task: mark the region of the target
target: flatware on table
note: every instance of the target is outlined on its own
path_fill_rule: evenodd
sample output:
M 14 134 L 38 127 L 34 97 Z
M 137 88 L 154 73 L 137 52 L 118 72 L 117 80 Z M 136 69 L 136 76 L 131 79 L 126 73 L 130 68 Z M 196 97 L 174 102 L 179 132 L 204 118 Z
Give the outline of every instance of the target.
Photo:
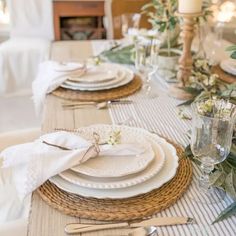
M 126 233 L 120 233 L 116 234 L 118 233 L 112 234 L 114 233 L 110 233 L 108 234 L 103 236 L 114 236 L 112 235 L 117 236 L 157 236 L 157 228 L 152 226 L 149 227 L 142 227 L 136 228 Z
M 130 227 L 132 228 L 141 227 L 149 227 L 166 226 L 182 224 L 189 224 L 194 223 L 194 219 L 187 217 L 160 217 L 156 218 L 153 218 L 135 223 L 130 223 L 126 222 L 122 223 L 118 223 L 98 224 L 87 224 L 75 223 L 67 224 L 65 227 L 65 232 L 69 234 L 78 233 L 89 232 L 107 229 L 114 229 Z
M 118 100 L 112 100 L 101 102 L 66 102 L 62 104 L 63 108 L 70 109 L 78 109 L 83 108 L 89 106 L 94 106 L 98 109 L 101 109 L 106 108 L 111 104 L 130 104 L 134 102 L 131 100 L 122 100 L 116 99 Z

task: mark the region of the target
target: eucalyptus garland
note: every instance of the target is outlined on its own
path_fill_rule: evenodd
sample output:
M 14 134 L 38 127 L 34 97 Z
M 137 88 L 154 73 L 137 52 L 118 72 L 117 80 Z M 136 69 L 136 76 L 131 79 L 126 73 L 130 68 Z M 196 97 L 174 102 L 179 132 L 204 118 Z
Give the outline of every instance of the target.
M 189 105 L 194 101 L 196 101 L 209 98 L 213 98 L 213 97 L 221 99 L 226 99 L 230 100 L 231 103 L 236 104 L 236 83 L 230 84 L 228 84 L 220 80 L 220 77 L 216 74 L 212 73 L 212 67 L 208 62 L 206 59 L 195 59 L 193 64 L 193 68 L 188 82 L 186 86 L 187 87 L 182 88 L 183 90 L 191 95 L 191 98 L 183 103 L 179 104 L 179 106 L 184 105 Z
M 236 59 L 236 45 L 233 45 L 229 47 L 228 46 L 227 51 L 233 52 L 231 54 L 231 58 Z
M 192 95 L 192 98 L 184 103 L 179 105 L 186 105 L 190 104 L 195 101 L 198 101 L 209 98 L 227 99 L 232 103 L 236 104 L 236 83 L 232 84 L 227 84 L 222 82 L 217 74 L 212 74 L 210 65 L 207 60 L 199 59 L 195 59 L 191 76 L 188 84 L 186 88 L 184 88 L 185 91 Z M 222 189 L 233 199 L 233 203 L 224 210 L 221 213 L 215 220 L 213 223 L 215 223 L 228 217 L 236 214 L 236 130 L 234 132 L 232 140 L 232 144 L 230 153 L 225 161 L 215 166 L 215 168 L 211 175 L 210 174 L 211 185 Z M 201 163 L 196 159 L 195 159 L 191 150 L 190 145 L 188 145 L 185 150 L 185 156 L 192 159 L 197 165 Z
M 210 176 L 210 181 L 212 186 L 217 187 L 222 189 L 233 199 L 233 203 L 229 205 L 226 209 L 221 212 L 219 216 L 215 219 L 213 223 L 215 223 L 226 218 L 235 214 L 236 214 L 236 144 L 235 139 L 236 141 L 235 132 L 232 142 L 231 151 L 226 160 L 220 164 L 216 165 L 214 170 Z M 197 164 L 201 164 L 200 163 L 197 158 L 196 160 L 194 157 L 191 150 L 190 145 L 188 145 L 185 150 L 185 156 L 189 158 Z

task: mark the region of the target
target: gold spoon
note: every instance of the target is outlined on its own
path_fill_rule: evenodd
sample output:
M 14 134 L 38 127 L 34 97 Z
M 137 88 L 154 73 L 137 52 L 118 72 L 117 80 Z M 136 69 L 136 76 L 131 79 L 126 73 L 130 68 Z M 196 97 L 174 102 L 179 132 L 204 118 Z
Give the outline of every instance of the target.
M 86 108 L 88 106 L 94 106 L 98 109 L 102 109 L 106 108 L 111 104 L 130 104 L 133 102 L 130 100 L 109 100 L 111 101 L 97 102 L 86 102 L 66 103 L 62 104 L 63 107 L 67 109 L 75 109 Z

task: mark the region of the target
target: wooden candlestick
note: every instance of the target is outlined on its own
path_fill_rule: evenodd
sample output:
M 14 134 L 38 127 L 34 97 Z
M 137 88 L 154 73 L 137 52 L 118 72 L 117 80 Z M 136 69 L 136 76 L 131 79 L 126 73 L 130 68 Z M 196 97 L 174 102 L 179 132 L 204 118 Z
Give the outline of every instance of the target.
M 193 63 L 191 49 L 192 42 L 195 34 L 195 22 L 196 24 L 195 18 L 200 16 L 203 14 L 201 13 L 193 13 L 189 14 L 185 13 L 181 13 L 177 12 L 176 15 L 183 18 L 183 24 L 182 28 L 181 35 L 183 39 L 183 51 L 181 56 L 179 60 L 179 72 L 178 70 L 177 78 L 179 82 L 177 86 L 172 86 L 170 89 L 170 94 L 175 97 L 181 99 L 185 99 L 189 98 L 190 95 L 184 92 L 184 90 L 180 88 L 185 87 L 188 82 L 189 78 L 191 74 L 192 66 Z
M 177 16 L 183 17 L 184 23 L 183 23 L 181 35 L 183 39 L 183 51 L 182 55 L 179 60 L 179 71 L 177 77 L 181 86 L 184 87 L 188 81 L 189 77 L 191 73 L 193 61 L 192 58 L 191 47 L 192 43 L 195 33 L 195 26 L 194 28 L 195 22 L 196 24 L 195 18 L 201 16 L 201 13 L 187 14 L 181 13 L 177 13 Z

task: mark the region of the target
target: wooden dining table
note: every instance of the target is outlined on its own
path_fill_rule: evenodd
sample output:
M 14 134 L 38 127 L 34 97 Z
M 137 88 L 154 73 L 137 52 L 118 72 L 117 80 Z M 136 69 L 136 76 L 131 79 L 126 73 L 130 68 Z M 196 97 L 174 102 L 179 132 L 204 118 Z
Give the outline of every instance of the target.
M 161 135 L 167 136 L 175 142 L 185 145 L 188 141 L 186 133 L 191 125 L 191 121 L 182 121 L 177 114 L 176 105 L 180 102 L 175 99 L 168 96 L 164 90 L 164 85 L 161 89 L 157 89 L 158 97 L 156 100 L 143 102 L 143 106 L 131 108 L 127 107 L 123 108 L 122 105 L 114 107 L 114 109 L 103 109 L 99 110 L 94 107 L 89 107 L 82 109 L 65 109 L 61 106 L 64 100 L 51 94 L 47 95 L 44 107 L 42 122 L 42 132 L 49 132 L 59 128 L 71 130 L 81 127 L 90 125 L 103 123 L 108 124 L 117 123 L 118 120 L 124 120 L 130 117 L 135 118 L 137 127 L 142 123 L 144 128 L 150 131 L 163 132 Z M 229 201 L 218 206 L 198 205 L 198 203 L 192 202 L 186 193 L 174 206 L 159 214 L 158 216 L 184 216 L 194 217 L 198 223 L 190 226 L 181 226 L 163 227 L 157 234 L 159 235 L 234 235 L 236 222 L 236 218 L 234 217 L 226 221 L 212 225 L 210 223 L 219 212 L 231 202 Z M 70 216 L 64 214 L 53 208 L 43 201 L 36 190 L 32 196 L 31 212 L 28 227 L 28 236 L 61 236 L 65 235 L 64 228 L 67 223 L 82 222 L 93 222 L 93 221 Z M 52 60 L 65 61 L 72 59 L 84 59 L 93 55 L 93 47 L 91 41 L 83 41 L 81 42 L 57 42 L 53 43 L 50 56 Z M 110 230 L 105 232 L 101 231 L 84 234 L 87 235 L 120 235 L 120 230 Z M 158 88 L 161 84 L 157 81 L 153 86 Z M 194 167 L 195 175 L 199 171 Z M 193 185 L 189 191 L 195 191 Z M 137 98 L 137 104 L 140 98 Z M 154 118 L 153 114 L 157 114 Z M 132 121 L 129 125 L 132 125 Z

